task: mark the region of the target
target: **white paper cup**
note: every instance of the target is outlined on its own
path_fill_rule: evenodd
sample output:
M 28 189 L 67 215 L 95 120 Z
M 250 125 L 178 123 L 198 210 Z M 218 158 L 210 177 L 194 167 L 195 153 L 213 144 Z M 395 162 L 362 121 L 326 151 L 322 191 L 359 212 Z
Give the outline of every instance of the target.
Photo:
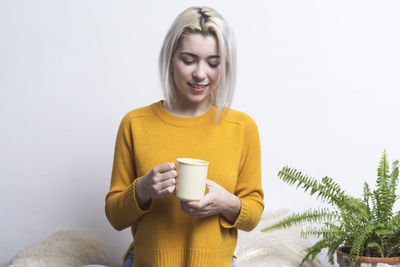
M 204 196 L 206 184 L 207 174 L 209 162 L 203 160 L 188 158 L 177 158 L 177 172 L 175 192 L 175 197 L 181 200 L 190 201 L 201 200 Z

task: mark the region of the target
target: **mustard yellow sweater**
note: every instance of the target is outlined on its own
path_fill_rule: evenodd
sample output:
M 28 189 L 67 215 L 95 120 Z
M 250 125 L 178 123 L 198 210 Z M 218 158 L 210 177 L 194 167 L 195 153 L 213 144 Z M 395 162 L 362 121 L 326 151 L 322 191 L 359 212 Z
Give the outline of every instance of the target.
M 134 241 L 129 249 L 134 248 L 134 267 L 230 267 L 237 240 L 237 229 L 251 231 L 258 223 L 264 207 L 261 182 L 260 147 L 258 131 L 255 123 L 247 114 L 232 110 L 217 124 L 213 123 L 217 108 L 213 107 L 206 113 L 198 117 L 186 118 L 173 116 L 164 109 L 161 101 L 148 106 L 131 111 L 122 119 L 117 136 L 110 189 L 106 197 L 105 209 L 108 220 L 115 229 L 120 230 L 131 227 Z M 162 198 L 152 200 L 150 208 L 146 210 L 141 210 L 135 198 L 135 186 L 136 178 L 143 176 L 156 166 L 166 162 L 173 162 L 179 157 L 196 158 L 209 161 L 208 178 L 222 186 L 241 200 L 241 212 L 233 225 L 219 215 L 204 217 L 190 217 L 181 210 L 179 202 L 172 194 Z

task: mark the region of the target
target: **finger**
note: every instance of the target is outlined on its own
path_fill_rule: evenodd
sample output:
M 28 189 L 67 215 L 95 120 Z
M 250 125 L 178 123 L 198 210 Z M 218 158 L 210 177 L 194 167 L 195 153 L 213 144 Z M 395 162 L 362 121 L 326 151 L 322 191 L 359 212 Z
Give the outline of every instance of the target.
M 181 208 L 184 213 L 190 216 L 202 217 L 210 215 L 208 210 L 197 210 L 189 207 L 185 205 L 185 204 L 182 200 L 181 202 Z
M 189 215 L 192 215 L 195 210 L 194 208 L 186 204 L 188 203 L 184 201 L 181 201 L 180 204 L 183 211 Z
M 173 170 L 166 172 L 158 174 L 157 174 L 159 182 L 171 179 L 175 179 L 177 177 L 177 173 L 176 170 Z
M 203 208 L 204 207 L 205 207 L 211 204 L 212 204 L 214 197 L 212 193 L 207 193 L 203 198 L 201 201 L 202 201 Z
M 182 209 L 186 214 L 191 215 L 195 214 L 196 210 L 189 206 L 187 204 L 185 201 L 181 201 L 180 204 L 180 205 Z
M 215 182 L 211 180 L 207 179 L 206 181 L 206 185 L 209 190 L 211 188 L 217 186 L 219 185 Z
M 163 173 L 171 171 L 176 169 L 176 167 L 174 163 L 168 162 L 166 163 L 164 163 L 153 168 L 153 169 L 155 172 L 156 173 Z
M 155 174 L 152 178 L 152 183 L 156 185 L 163 182 L 167 180 L 174 179 L 176 178 L 177 174 L 175 170 L 172 170 L 172 171 L 160 174 L 160 173 Z
M 174 192 L 175 188 L 175 185 L 171 185 L 173 186 L 170 186 L 161 190 L 159 193 L 159 196 L 162 197 L 168 195 L 173 192 Z
M 207 206 L 208 204 L 208 202 L 203 200 L 205 199 L 203 198 L 202 200 L 198 201 L 182 201 L 185 206 L 191 209 L 200 210 Z
M 176 179 L 171 179 L 160 181 L 156 178 L 157 182 L 152 185 L 152 189 L 154 190 L 156 194 L 158 194 L 163 190 L 171 186 L 175 186 L 176 181 L 174 180 Z
M 157 187 L 158 187 L 160 191 L 171 186 L 175 186 L 176 182 L 176 180 L 172 178 L 172 179 L 165 180 L 161 182 L 158 185 L 157 183 Z

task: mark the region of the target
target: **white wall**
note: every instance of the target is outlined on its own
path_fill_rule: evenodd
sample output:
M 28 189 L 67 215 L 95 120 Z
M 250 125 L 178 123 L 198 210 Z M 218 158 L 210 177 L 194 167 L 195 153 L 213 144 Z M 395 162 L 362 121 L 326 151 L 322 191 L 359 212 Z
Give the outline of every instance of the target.
M 238 46 L 238 85 L 233 107 L 251 115 L 258 122 L 262 144 L 263 178 L 266 207 L 270 209 L 285 207 L 297 210 L 318 206 L 319 202 L 281 182 L 276 175 L 279 169 L 287 164 L 317 177 L 326 175 L 334 177 L 349 193 L 359 194 L 364 180 L 374 183 L 378 161 L 383 150 L 387 149 L 390 160 L 400 159 L 399 99 L 400 47 L 400 1 L 283 1 L 210 1 L 98 1 L 2 0 L 0 4 L 0 182 L 0 262 L 7 261 L 26 246 L 43 239 L 58 229 L 75 228 L 90 230 L 101 235 L 107 242 L 112 263 L 118 263 L 122 253 L 131 240 L 129 229 L 118 233 L 108 223 L 104 214 L 104 198 L 108 190 L 116 131 L 122 116 L 132 109 L 152 103 L 162 97 L 157 74 L 157 56 L 165 33 L 177 14 L 190 5 L 209 5 L 220 11 L 231 24 L 236 34 Z

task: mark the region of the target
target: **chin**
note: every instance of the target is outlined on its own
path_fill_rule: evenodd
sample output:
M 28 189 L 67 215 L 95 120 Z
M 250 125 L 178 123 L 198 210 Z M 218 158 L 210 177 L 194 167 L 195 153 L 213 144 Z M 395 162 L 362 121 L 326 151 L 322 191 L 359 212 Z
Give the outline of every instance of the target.
M 210 98 L 210 94 L 208 92 L 204 92 L 201 94 L 196 94 L 188 93 L 190 94 L 186 95 L 186 98 L 192 102 L 199 103 L 199 102 L 203 102 L 209 99 Z
M 192 103 L 200 103 L 208 100 L 207 99 L 207 98 L 204 97 L 200 98 L 194 97 L 188 97 L 187 100 Z

